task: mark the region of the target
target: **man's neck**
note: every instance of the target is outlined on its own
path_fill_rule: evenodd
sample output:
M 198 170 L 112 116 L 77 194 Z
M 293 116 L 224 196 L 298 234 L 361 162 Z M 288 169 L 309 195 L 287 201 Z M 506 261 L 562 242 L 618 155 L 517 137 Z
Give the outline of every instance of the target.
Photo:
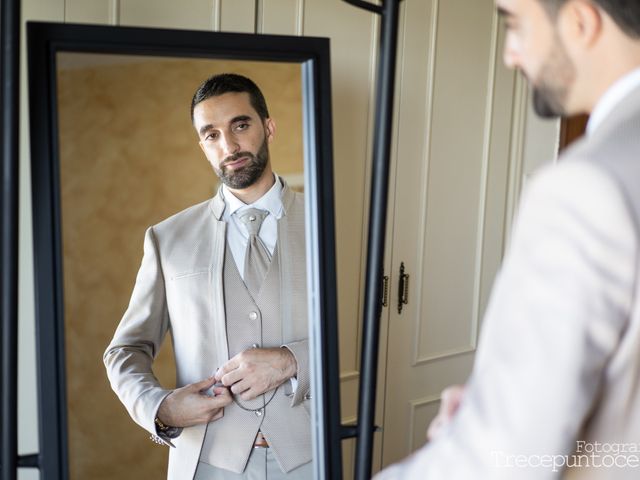
M 229 188 L 229 191 L 240 200 L 246 204 L 250 204 L 255 202 L 268 192 L 273 186 L 275 182 L 275 177 L 270 167 L 268 165 L 267 167 L 259 179 L 255 183 L 248 187 L 243 189 L 237 189 Z

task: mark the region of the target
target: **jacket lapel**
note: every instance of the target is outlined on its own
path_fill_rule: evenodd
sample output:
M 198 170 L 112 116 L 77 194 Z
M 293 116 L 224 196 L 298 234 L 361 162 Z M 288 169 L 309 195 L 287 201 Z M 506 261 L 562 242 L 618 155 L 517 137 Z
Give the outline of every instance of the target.
M 221 366 L 229 359 L 225 313 L 223 282 L 224 258 L 226 235 L 226 225 L 222 217 L 225 207 L 224 200 L 221 187 L 210 203 L 210 207 L 212 214 L 212 244 L 207 297 L 210 299 L 211 325 L 210 336 L 213 348 L 215 365 Z

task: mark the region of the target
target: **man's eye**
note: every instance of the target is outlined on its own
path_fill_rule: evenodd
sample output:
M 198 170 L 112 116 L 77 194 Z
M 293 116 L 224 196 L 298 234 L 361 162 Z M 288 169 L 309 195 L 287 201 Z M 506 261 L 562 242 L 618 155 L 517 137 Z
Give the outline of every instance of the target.
M 213 133 L 209 133 L 209 134 L 205 136 L 205 140 L 210 141 L 216 140 L 218 137 L 218 133 L 214 132 Z
M 237 124 L 234 129 L 237 131 L 241 131 L 245 130 L 250 126 L 249 123 L 245 122 L 243 122 Z
M 510 18 L 506 18 L 503 23 L 504 23 L 504 26 L 507 31 L 511 31 L 515 30 L 517 26 L 515 21 L 514 20 Z

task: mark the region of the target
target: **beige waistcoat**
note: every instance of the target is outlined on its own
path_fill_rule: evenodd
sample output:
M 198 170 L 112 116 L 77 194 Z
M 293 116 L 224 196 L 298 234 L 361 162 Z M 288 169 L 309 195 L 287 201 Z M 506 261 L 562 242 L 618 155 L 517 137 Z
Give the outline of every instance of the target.
M 245 469 L 258 429 L 266 437 L 282 470 L 286 472 L 311 460 L 310 416 L 306 402 L 292 407 L 290 399 L 293 395 L 290 382 L 287 381 L 277 389 L 250 401 L 245 401 L 235 396 L 234 402 L 225 409 L 223 418 L 208 425 L 200 460 L 212 465 L 239 473 Z M 231 357 L 243 351 L 255 347 L 278 347 L 284 345 L 280 304 L 280 255 L 276 252 L 256 300 L 252 297 L 241 278 L 231 252 L 227 246 L 224 265 L 225 304 L 227 323 L 228 350 Z

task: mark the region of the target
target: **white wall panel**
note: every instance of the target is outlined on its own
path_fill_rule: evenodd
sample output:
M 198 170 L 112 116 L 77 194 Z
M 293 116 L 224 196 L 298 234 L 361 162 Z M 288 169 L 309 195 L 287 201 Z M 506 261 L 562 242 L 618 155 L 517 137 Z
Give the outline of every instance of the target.
M 170 0 L 120 0 L 119 17 L 121 25 L 184 29 L 211 30 L 213 26 L 214 9 L 212 0 L 184 0 L 180 1 Z
M 428 357 L 470 347 L 473 329 L 474 274 L 476 261 L 476 241 L 478 230 L 479 201 L 481 196 L 483 153 L 486 148 L 484 134 L 486 126 L 488 79 L 491 40 L 492 10 L 486 2 L 482 2 L 440 1 L 439 8 L 436 62 L 434 71 L 433 118 L 430 142 L 428 182 L 423 187 L 427 192 L 424 229 L 423 285 L 415 291 L 423 303 L 420 317 L 429 319 L 418 333 L 419 343 L 418 357 Z M 459 35 L 461 31 L 469 32 L 468 36 Z M 458 328 L 451 328 L 453 322 Z
M 259 2 L 258 29 L 258 33 L 292 35 L 301 35 L 302 23 L 302 6 L 303 0 L 263 0 Z
M 255 33 L 256 4 L 255 0 L 219 0 L 219 25 L 220 31 L 229 32 Z
M 115 24 L 114 12 L 117 11 L 119 0 L 65 0 L 65 10 L 64 14 L 66 22 L 81 23 Z
M 22 19 L 25 21 L 55 21 L 62 22 L 64 19 L 65 0 L 22 0 Z

